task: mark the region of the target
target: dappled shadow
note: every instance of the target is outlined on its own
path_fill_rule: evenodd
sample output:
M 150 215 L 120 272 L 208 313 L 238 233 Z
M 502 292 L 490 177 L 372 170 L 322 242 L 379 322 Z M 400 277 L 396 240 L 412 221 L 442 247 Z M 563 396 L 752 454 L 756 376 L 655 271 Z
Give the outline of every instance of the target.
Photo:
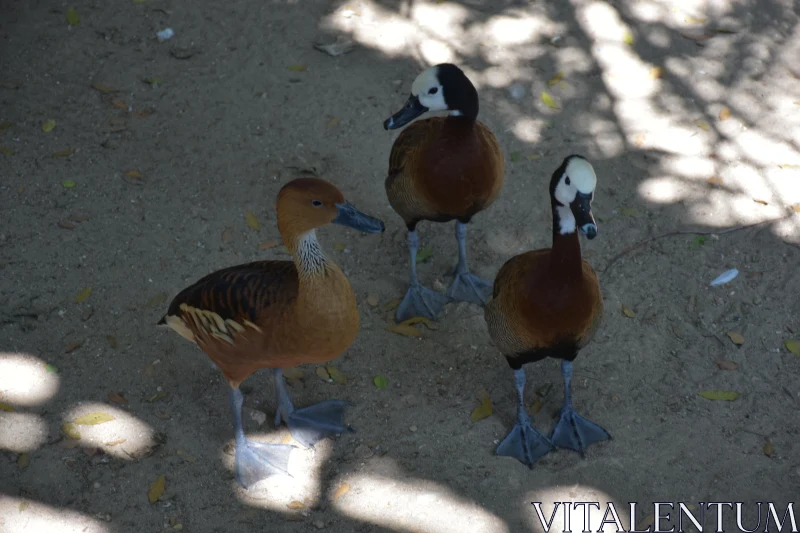
M 1 120 L 17 124 L 0 138 L 16 154 L 0 158 L 3 212 L 22 222 L 2 231 L 2 351 L 35 354 L 60 369 L 57 395 L 32 403 L 0 396 L 18 412 L 0 414 L 2 508 L 31 513 L 45 527 L 60 516 L 90 531 L 229 530 L 233 527 L 298 532 L 314 525 L 341 532 L 537 531 L 530 500 L 697 501 L 782 501 L 796 484 L 797 431 L 781 422 L 797 410 L 797 360 L 787 358 L 781 341 L 798 331 L 800 219 L 789 207 L 800 202 L 800 113 L 796 60 L 800 53 L 800 25 L 792 1 L 716 1 L 702 8 L 668 2 L 366 1 L 252 3 L 239 0 L 221 5 L 78 5 L 83 24 L 65 30 L 47 6 L 11 1 L 0 24 L 0 80 L 20 87 L 0 89 Z M 565 154 L 582 153 L 591 158 L 600 178 L 595 204 L 602 238 L 583 245 L 587 257 L 600 272 L 609 317 L 576 366 L 576 402 L 587 416 L 610 429 L 616 440 L 592 448 L 585 461 L 563 450 L 544 458 L 533 473 L 512 460 L 493 457 L 491 451 L 513 422 L 515 400 L 510 373 L 487 337 L 479 309 L 452 305 L 424 339 L 389 339 L 382 305 L 405 288 L 405 236 L 402 224 L 386 203 L 383 182 L 393 134 L 382 131 L 381 122 L 401 104 L 420 69 L 443 60 L 462 65 L 481 93 L 481 119 L 494 129 L 506 154 L 508 174 L 500 200 L 471 224 L 469 244 L 476 271 L 489 279 L 512 254 L 549 244 L 550 215 L 545 183 Z M 296 480 L 273 480 L 249 495 L 236 486 L 231 473 L 230 424 L 224 384 L 192 346 L 154 331 L 167 297 L 211 269 L 259 257 L 287 258 L 266 244 L 277 237 L 272 206 L 279 185 L 302 172 L 334 181 L 358 207 L 387 221 L 387 235 L 373 242 L 333 227 L 320 233 L 326 249 L 346 241 L 350 253 L 335 252 L 361 300 L 362 334 L 338 364 L 350 378 L 345 388 L 317 381 L 310 369 L 297 397 L 301 406 L 337 396 L 354 404 L 348 418 L 359 432 L 320 444 L 316 453 L 298 451 Z M 93 451 L 126 436 L 99 434 L 76 445 L 63 437 L 62 423 L 97 409 L 130 413 L 129 430 L 158 444 L 130 457 Z M 419 270 L 428 279 L 443 272 L 455 256 L 451 229 L 422 224 L 420 236 L 437 254 Z M 546 363 L 531 371 L 531 390 L 556 383 L 534 420 L 548 430 L 562 398 L 558 368 Z M 88 86 L 93 80 L 125 88 L 120 95 L 134 110 L 155 109 L 153 117 L 125 116 L 125 130 L 108 131 L 112 95 L 97 95 Z M 272 388 L 260 373 L 248 381 L 247 408 L 272 414 Z M 339 58 L 322 57 L 309 43 L 333 35 L 355 39 L 356 50 Z M 478 389 L 490 391 L 496 416 L 475 424 L 467 422 Z M 696 392 L 707 389 L 734 389 L 744 396 L 733 406 L 697 402 Z M 741 272 L 731 289 L 708 290 L 708 282 L 728 267 Z M 287 435 L 248 418 L 248 433 L 275 443 Z M 87 228 L 56 229 L 56 222 L 80 211 L 91 217 Z M 161 502 L 147 502 L 148 486 L 164 473 L 168 487 Z M 175 45 L 156 43 L 150 34 L 168 23 L 177 28 Z M 261 233 L 241 228 L 245 208 L 261 217 Z M 124 391 L 129 405 L 99 406 L 112 391 Z M 58 116 L 53 136 L 42 139 L 40 121 Z M 53 195 L 67 177 L 80 182 L 76 192 Z M 739 364 L 739 372 L 721 372 L 714 363 L 721 358 Z M 740 330 L 748 341 L 739 349 L 724 335 Z M 389 376 L 388 391 L 373 390 L 374 375 Z M 48 156 L 68 147 L 77 149 L 71 160 Z M 75 295 L 91 285 L 90 300 L 76 304 Z M 376 309 L 362 302 L 367 293 L 381 297 Z M 146 177 L 138 181 L 122 174 L 133 167 Z M 33 526 L 15 516 L 11 531 Z M 545 106 L 541 92 L 549 92 L 558 109 Z M 764 222 L 740 231 L 721 233 L 725 228 Z M 622 304 L 636 311 L 632 320 L 619 313 Z M 65 67 L 73 60 L 82 69 L 79 77 Z M 140 79 L 163 77 L 162 87 Z M 764 456 L 765 441 L 778 451 Z

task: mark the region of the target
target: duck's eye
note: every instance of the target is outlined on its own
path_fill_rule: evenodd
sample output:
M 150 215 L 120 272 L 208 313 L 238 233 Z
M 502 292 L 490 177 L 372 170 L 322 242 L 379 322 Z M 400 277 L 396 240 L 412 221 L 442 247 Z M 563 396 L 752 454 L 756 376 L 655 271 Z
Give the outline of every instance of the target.
M 312 200 L 312 202 L 311 202 L 314 207 L 319 207 L 323 205 L 323 202 L 322 202 L 318 200 Z
M 565 182 L 566 185 L 570 185 L 571 183 L 571 181 L 569 177 L 566 177 Z
M 431 95 L 433 95 L 437 93 L 438 91 L 438 87 L 434 87 L 430 89 L 429 89 L 428 93 Z

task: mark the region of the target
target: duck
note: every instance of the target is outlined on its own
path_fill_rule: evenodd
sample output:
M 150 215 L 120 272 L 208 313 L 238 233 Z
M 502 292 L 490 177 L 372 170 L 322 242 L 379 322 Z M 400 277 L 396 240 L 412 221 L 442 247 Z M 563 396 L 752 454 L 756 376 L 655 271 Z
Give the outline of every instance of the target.
M 275 426 L 285 421 L 293 438 L 308 449 L 324 437 L 349 431 L 343 422 L 346 403 L 340 400 L 329 400 L 304 408 L 295 408 L 287 391 L 282 369 L 310 363 L 326 363 L 338 357 L 355 341 L 360 323 L 355 294 L 346 275 L 324 252 L 317 239 L 316 230 L 331 223 L 342 225 L 370 234 L 385 231 L 384 222 L 359 211 L 333 184 L 318 178 L 300 178 L 289 182 L 280 189 L 277 198 L 277 225 L 282 238 L 292 257 L 291 261 L 256 261 L 219 270 L 207 275 L 177 294 L 158 324 L 170 328 L 202 349 L 222 373 L 229 387 L 235 434 L 235 478 L 246 489 L 271 475 L 288 474 L 288 463 L 292 445 L 258 443 L 246 438 L 242 421 L 243 396 L 239 385 L 256 370 L 271 368 L 277 396 Z
M 408 289 L 396 312 L 398 322 L 418 315 L 433 320 L 449 301 L 466 301 L 483 306 L 491 295 L 492 285 L 472 274 L 468 267 L 466 253 L 466 227 L 475 215 L 491 206 L 501 192 L 504 180 L 505 162 L 499 143 L 489 127 L 477 120 L 479 105 L 477 90 L 462 70 L 454 64 L 443 63 L 430 67 L 419 74 L 412 84 L 411 93 L 402 109 L 384 121 L 384 129 L 389 130 L 400 128 L 429 111 L 449 111 L 448 115 L 418 120 L 403 130 L 393 143 L 385 185 L 388 200 L 394 211 L 402 217 L 407 229 L 410 260 L 410 277 Z M 432 290 L 419 283 L 416 270 L 416 259 L 419 243 L 416 226 L 422 220 L 441 223 L 456 220 L 455 235 L 458 245 L 458 263 L 454 270 L 454 278 L 445 295 Z
M 492 301 L 484 308 L 484 317 L 492 341 L 503 355 L 513 372 L 518 399 L 516 424 L 496 449 L 496 455 L 516 458 L 531 469 L 537 460 L 556 448 L 564 448 L 579 452 L 583 456 L 588 445 L 612 438 L 605 429 L 577 414 L 573 406 L 571 386 L 573 363 L 581 349 L 589 343 L 601 323 L 604 307 L 598 276 L 588 261 L 582 259 L 578 232 L 591 241 L 598 235 L 598 228 L 591 207 L 597 180 L 594 169 L 585 157 L 576 154 L 566 157 L 552 175 L 549 187 L 553 223 L 551 248 L 534 250 L 515 256 L 503 264 L 494 281 Z M 564 399 L 559 418 L 548 438 L 532 426 L 530 417 L 525 408 L 524 395 L 526 380 L 524 365 L 547 358 L 560 359 L 564 386 Z

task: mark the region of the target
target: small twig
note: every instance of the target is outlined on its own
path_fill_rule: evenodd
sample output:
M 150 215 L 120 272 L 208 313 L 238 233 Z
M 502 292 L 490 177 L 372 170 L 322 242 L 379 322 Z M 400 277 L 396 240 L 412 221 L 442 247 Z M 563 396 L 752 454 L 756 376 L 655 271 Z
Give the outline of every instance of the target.
M 685 230 L 678 230 L 665 233 L 645 240 L 625 248 L 620 252 L 609 260 L 604 269 L 603 273 L 607 272 L 619 259 L 628 254 L 657 240 L 668 237 L 680 235 L 722 235 L 750 228 L 761 225 L 780 221 L 788 218 L 794 215 L 793 213 L 750 224 L 744 225 L 713 231 Z

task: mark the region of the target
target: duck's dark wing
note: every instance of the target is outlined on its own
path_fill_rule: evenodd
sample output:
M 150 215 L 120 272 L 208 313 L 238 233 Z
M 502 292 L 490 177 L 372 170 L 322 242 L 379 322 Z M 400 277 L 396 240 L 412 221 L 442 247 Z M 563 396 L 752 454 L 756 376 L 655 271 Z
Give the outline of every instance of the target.
M 299 283 L 298 273 L 292 261 L 258 261 L 213 272 L 182 291 L 173 299 L 166 314 L 158 323 L 168 325 L 177 330 L 181 324 L 171 317 L 178 318 L 191 332 L 193 338 L 188 338 L 186 330 L 177 332 L 195 342 L 199 336 L 210 336 L 226 341 L 245 327 L 252 325 L 258 328 L 258 323 L 278 307 L 285 308 L 297 298 Z

